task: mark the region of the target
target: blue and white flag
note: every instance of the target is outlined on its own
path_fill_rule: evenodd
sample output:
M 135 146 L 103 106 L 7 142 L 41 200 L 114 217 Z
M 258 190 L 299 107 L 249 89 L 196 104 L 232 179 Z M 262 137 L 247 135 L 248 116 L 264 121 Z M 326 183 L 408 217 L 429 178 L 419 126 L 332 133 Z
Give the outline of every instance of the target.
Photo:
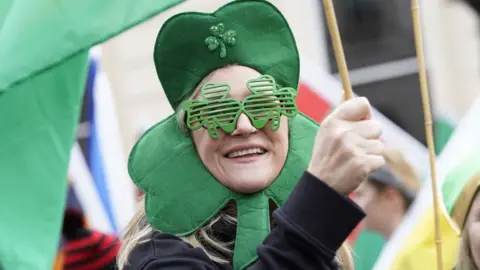
M 70 172 L 71 182 L 90 226 L 101 231 L 118 233 L 124 228 L 133 215 L 135 207 L 135 189 L 128 175 L 126 162 L 127 158 L 123 150 L 113 98 L 113 94 L 106 74 L 101 69 L 98 51 L 93 50 L 90 63 L 81 122 L 79 126 L 83 138 L 79 138 L 72 152 L 72 157 L 70 165 Z

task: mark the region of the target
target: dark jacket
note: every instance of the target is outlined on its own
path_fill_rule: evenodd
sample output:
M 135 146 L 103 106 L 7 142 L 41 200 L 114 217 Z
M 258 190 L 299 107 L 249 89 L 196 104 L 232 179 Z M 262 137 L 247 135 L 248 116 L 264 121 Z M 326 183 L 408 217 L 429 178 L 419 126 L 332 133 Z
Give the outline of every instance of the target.
M 306 172 L 302 177 L 284 205 L 274 212 L 273 216 L 277 224 L 257 250 L 258 259 L 247 269 L 303 269 L 337 269 L 334 259 L 336 251 L 366 214 L 347 197 L 341 195 L 312 175 Z M 232 269 L 231 265 L 217 263 L 211 260 L 202 249 L 193 247 L 175 236 L 154 231 L 150 240 L 136 247 L 132 252 L 129 258 L 129 264 L 125 269 L 145 270 L 162 269 L 167 270 L 206 269 Z

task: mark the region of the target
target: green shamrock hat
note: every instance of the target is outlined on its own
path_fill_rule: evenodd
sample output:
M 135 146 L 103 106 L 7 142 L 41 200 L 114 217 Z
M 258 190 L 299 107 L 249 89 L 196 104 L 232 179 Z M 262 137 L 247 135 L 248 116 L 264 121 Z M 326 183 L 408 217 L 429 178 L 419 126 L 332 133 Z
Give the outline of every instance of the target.
M 227 4 L 211 14 L 192 12 L 182 13 L 175 16 L 166 21 L 159 33 L 156 42 L 154 52 L 154 59 L 158 77 L 172 107 L 176 109 L 185 98 L 189 97 L 201 80 L 214 70 L 229 65 L 236 64 L 250 67 L 262 74 L 267 74 L 273 77 L 279 85 L 296 89 L 299 81 L 299 55 L 294 37 L 285 19 L 275 6 L 266 1 L 258 0 L 238 0 Z
M 256 247 L 264 241 L 270 230 L 269 200 L 273 200 L 279 207 L 283 204 L 308 165 L 310 158 L 312 145 L 319 125 L 300 113 L 289 120 L 289 148 L 286 161 L 278 177 L 269 187 L 254 194 L 238 194 L 224 186 L 209 172 L 197 155 L 192 139 L 179 128 L 175 113 L 149 129 L 136 143 L 129 156 L 128 169 L 133 182 L 145 192 L 145 208 L 148 221 L 157 230 L 179 236 L 190 235 L 203 226 L 223 209 L 228 202 L 233 201 L 237 204 L 237 225 L 233 263 L 235 269 L 244 269 L 256 259 Z M 285 19 L 275 7 L 266 1 L 254 0 L 236 0 L 222 7 L 212 14 L 196 13 L 189 12 L 177 15 L 167 21 L 160 31 L 155 45 L 154 58 L 158 75 L 171 106 L 175 109 L 191 94 L 204 77 L 213 71 L 226 65 L 237 64 L 253 68 L 284 88 L 297 89 L 299 77 L 299 58 L 295 40 Z

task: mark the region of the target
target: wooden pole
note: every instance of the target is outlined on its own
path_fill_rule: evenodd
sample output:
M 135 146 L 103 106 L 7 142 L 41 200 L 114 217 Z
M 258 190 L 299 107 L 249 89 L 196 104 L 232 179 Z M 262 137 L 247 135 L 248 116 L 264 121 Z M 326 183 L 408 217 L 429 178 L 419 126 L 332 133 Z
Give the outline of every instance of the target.
M 436 244 L 437 269 L 442 270 L 443 266 L 441 242 L 441 237 L 439 225 L 439 198 L 437 190 L 437 186 L 435 162 L 435 150 L 432 126 L 432 118 L 431 113 L 430 98 L 427 79 L 424 56 L 422 31 L 421 27 L 419 9 L 419 5 L 417 0 L 411 0 L 411 6 L 415 39 L 415 43 L 419 73 L 419 77 L 424 115 L 426 136 L 427 144 L 429 152 L 432 191 L 433 195 L 434 215 L 434 224 Z
M 353 93 L 348 71 L 341 39 L 340 34 L 338 28 L 336 17 L 333 5 L 332 0 L 323 0 L 323 3 L 327 22 L 329 31 L 331 38 L 334 50 L 337 64 L 338 68 L 341 78 L 345 95 L 345 100 L 351 99 L 353 97 Z

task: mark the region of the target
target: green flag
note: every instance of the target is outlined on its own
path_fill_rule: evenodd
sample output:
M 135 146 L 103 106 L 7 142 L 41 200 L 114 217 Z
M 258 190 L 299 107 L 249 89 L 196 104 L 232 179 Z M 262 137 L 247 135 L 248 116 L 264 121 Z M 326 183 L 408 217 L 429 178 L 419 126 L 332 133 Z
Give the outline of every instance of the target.
M 385 242 L 382 236 L 375 232 L 371 231 L 361 231 L 358 236 L 353 246 L 353 254 L 355 265 L 355 270 L 372 270 L 376 261 L 384 246 Z
M 445 202 L 445 206 L 450 215 L 452 215 L 456 203 L 464 190 L 466 186 L 475 175 L 480 172 L 480 149 L 478 146 L 472 145 L 472 151 L 464 158 L 450 171 L 448 173 L 446 177 L 442 186 L 442 191 L 443 201 Z M 473 192 L 475 191 L 471 190 Z
M 75 1 L 63 0 L 1 0 L 0 5 L 0 194 L 0 264 L 5 270 L 40 269 L 51 269 L 57 249 L 66 190 L 66 177 L 70 151 L 73 142 L 86 80 L 88 48 L 112 37 L 179 3 L 183 0 L 115 0 L 98 1 L 94 0 Z
M 64 61 L 87 50 L 91 47 L 108 39 L 146 20 L 183 0 L 85 0 L 81 1 L 61 0 L 15 0 L 11 6 L 7 13 L 0 29 L 0 92 L 9 88 Z M 1 0 L 2 1 L 10 2 L 13 0 Z M 0 7 L 4 6 L 3 2 Z
M 442 151 L 445 146 L 453 133 L 455 126 L 454 122 L 445 117 L 440 114 L 436 114 L 434 118 L 434 128 L 433 126 L 435 148 L 436 154 L 439 155 Z
M 10 9 L 13 3 L 13 0 L 4 0 L 0 1 L 0 30 L 1 30 L 3 23 L 6 18 L 6 16 Z M 1 270 L 1 267 L 0 269 Z
M 86 79 L 87 63 L 87 53 L 82 53 L 36 77 L 31 79 L 0 95 L 0 220 L 0 264 L 7 270 L 51 269 L 57 250 L 66 192 L 66 177 L 70 151 L 74 138 Z

